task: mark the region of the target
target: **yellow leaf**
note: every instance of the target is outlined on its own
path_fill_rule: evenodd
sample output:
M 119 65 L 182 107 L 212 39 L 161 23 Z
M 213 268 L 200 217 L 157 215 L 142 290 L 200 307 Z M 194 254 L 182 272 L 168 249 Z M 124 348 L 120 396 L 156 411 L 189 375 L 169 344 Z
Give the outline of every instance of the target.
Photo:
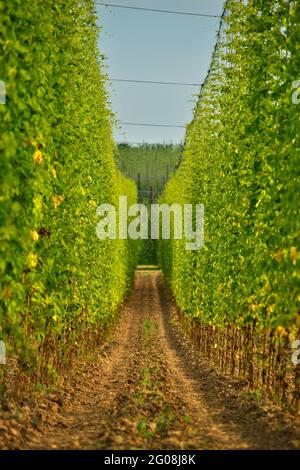
M 52 176 L 55 178 L 57 178 L 57 174 L 55 168 L 53 167 L 51 167 L 50 171 Z
M 61 195 L 56 195 L 52 197 L 52 201 L 54 206 L 54 208 L 56 208 L 61 204 L 64 199 L 65 198 Z
M 281 262 L 283 259 L 283 254 L 281 250 L 277 250 L 277 251 L 274 255 L 274 257 L 277 262 Z
M 37 255 L 33 253 L 29 253 L 27 257 L 28 263 L 28 267 L 30 268 L 34 268 L 36 267 L 38 262 Z
M 35 150 L 35 151 L 33 155 L 33 161 L 37 164 L 41 164 L 43 160 L 42 152 L 39 149 Z
M 30 235 L 32 240 L 34 241 L 38 241 L 39 239 L 39 235 L 37 231 L 35 230 L 30 230 Z
M 287 331 L 286 330 L 283 326 L 278 326 L 276 329 L 277 334 L 281 337 L 284 337 L 288 335 Z
M 297 248 L 293 246 L 294 247 L 291 247 L 290 253 L 291 259 L 294 265 L 295 265 L 297 260 L 298 254 Z

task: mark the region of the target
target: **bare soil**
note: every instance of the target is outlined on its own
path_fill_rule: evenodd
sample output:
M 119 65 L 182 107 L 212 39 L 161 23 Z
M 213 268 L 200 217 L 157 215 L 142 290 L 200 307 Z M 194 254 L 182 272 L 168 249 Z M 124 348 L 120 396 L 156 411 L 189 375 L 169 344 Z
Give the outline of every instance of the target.
M 137 271 L 134 289 L 125 305 L 117 329 L 93 360 L 87 361 L 75 369 L 48 395 L 0 413 L 0 448 L 5 449 L 293 449 L 299 446 L 299 420 L 283 412 L 273 404 L 254 398 L 242 381 L 217 373 L 209 362 L 195 352 L 178 323 L 175 306 L 159 271 Z

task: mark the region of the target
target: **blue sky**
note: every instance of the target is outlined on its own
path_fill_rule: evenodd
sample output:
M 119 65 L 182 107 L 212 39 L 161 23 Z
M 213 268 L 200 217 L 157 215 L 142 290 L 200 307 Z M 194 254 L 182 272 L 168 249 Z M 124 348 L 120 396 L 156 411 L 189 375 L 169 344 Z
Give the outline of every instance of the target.
M 100 50 L 106 55 L 107 72 L 110 78 L 201 83 L 207 72 L 216 38 L 219 19 L 154 13 L 105 7 L 96 5 L 102 31 L 100 39 Z M 198 88 L 177 86 L 136 84 L 113 82 L 109 87 L 112 108 L 118 119 L 127 122 L 185 125 L 192 119 L 192 113 Z M 106 3 L 121 5 L 222 15 L 223 0 L 110 0 Z M 116 141 L 141 142 L 169 142 L 178 143 L 183 141 L 185 130 L 173 128 L 139 127 L 122 126 L 122 129 L 115 129 Z M 106 0 L 98 0 L 104 4 Z

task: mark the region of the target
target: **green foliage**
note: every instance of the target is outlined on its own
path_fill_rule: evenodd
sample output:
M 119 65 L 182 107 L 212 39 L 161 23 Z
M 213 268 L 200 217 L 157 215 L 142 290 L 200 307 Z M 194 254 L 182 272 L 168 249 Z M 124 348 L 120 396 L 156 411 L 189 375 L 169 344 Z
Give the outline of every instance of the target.
M 96 235 L 96 207 L 102 203 L 118 204 L 118 196 L 125 193 L 133 204 L 137 197 L 135 184 L 120 175 L 114 163 L 115 148 L 111 133 L 113 117 L 109 108 L 101 57 L 96 46 L 98 33 L 92 0 L 44 0 L 26 1 L 12 0 L 8 2 L 0 1 L 0 61 L 1 79 L 6 83 L 7 105 L 0 105 L 0 307 L 0 338 L 5 340 L 10 353 L 18 357 L 20 365 L 37 373 L 44 370 L 55 372 L 53 368 L 68 363 L 68 352 L 80 348 L 90 335 L 98 336 L 111 320 L 112 314 L 123 298 L 131 282 L 136 261 L 136 249 L 131 241 L 116 240 L 100 241 Z
M 180 307 L 186 312 L 201 319 L 204 323 L 221 325 L 232 323 L 279 327 L 284 335 L 285 329 L 299 323 L 300 293 L 299 245 L 300 233 L 299 193 L 300 107 L 292 103 L 292 83 L 299 79 L 299 55 L 297 51 L 300 37 L 300 6 L 298 2 L 281 0 L 255 0 L 247 2 L 232 0 L 227 2 L 225 24 L 208 79 L 200 94 L 193 121 L 188 128 L 182 166 L 168 184 L 163 197 L 164 201 L 170 203 L 203 203 L 205 207 L 205 248 L 197 252 L 185 252 L 184 241 L 161 241 L 160 251 L 161 263 Z

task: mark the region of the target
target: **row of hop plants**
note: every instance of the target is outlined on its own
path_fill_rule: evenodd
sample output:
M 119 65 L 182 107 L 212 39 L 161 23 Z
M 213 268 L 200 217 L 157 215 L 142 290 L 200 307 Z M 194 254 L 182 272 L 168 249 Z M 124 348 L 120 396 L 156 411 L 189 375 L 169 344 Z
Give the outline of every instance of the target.
M 228 0 L 226 6 L 221 27 L 209 74 L 199 96 L 192 123 L 188 126 L 182 165 L 167 185 L 162 200 L 168 203 L 202 203 L 205 207 L 205 244 L 203 249 L 194 252 L 185 250 L 185 240 L 163 240 L 160 244 L 160 260 L 167 279 L 171 286 L 183 319 L 197 347 L 224 371 L 246 378 L 250 387 L 267 391 L 273 398 L 294 410 L 300 412 L 300 354 L 292 356 L 295 340 L 300 339 L 300 211 L 299 207 L 300 169 L 299 161 L 300 143 L 300 106 L 293 99 L 295 81 L 300 79 L 299 55 L 297 50 L 300 38 L 300 4 L 296 1 L 274 0 Z
M 13 0 L 0 3 L 0 78 L 6 85 L 6 105 L 0 105 L 0 337 L 6 346 L 7 364 L 0 366 L 1 392 L 27 392 L 30 383 L 44 384 L 56 379 L 61 371 L 69 367 L 75 357 L 89 350 L 100 340 L 111 323 L 118 306 L 130 288 L 136 263 L 137 249 L 130 240 L 99 240 L 96 235 L 96 207 L 102 203 L 118 204 L 119 195 L 127 195 L 129 204 L 136 202 L 137 196 L 135 184 L 121 175 L 116 168 L 114 158 L 116 150 L 112 135 L 113 119 L 105 86 L 106 76 L 103 70 L 103 58 L 97 48 L 98 32 L 94 7 L 92 0 L 44 0 L 26 1 Z

